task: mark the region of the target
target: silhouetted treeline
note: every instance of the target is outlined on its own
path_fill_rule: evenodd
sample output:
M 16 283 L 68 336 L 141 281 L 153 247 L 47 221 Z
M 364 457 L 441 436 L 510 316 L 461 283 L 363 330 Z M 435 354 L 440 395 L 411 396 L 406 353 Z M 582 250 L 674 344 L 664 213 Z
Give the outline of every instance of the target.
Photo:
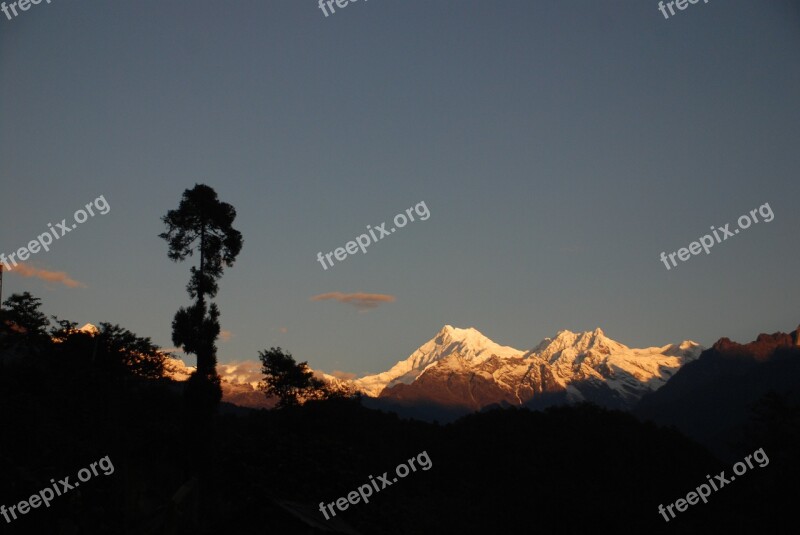
M 796 407 L 778 396 L 765 399 L 746 429 L 753 448 L 763 447 L 771 462 L 766 468 L 756 468 L 667 524 L 657 512 L 658 505 L 675 502 L 715 473 L 732 468 L 680 433 L 640 422 L 627 414 L 586 405 L 535 412 L 522 409 L 499 409 L 466 417 L 445 426 L 401 419 L 395 415 L 367 409 L 351 398 L 315 401 L 274 411 L 249 411 L 215 416 L 206 447 L 212 458 L 202 486 L 185 461 L 195 444 L 186 420 L 184 385 L 138 372 L 118 353 L 124 346 L 103 343 L 99 335 L 73 332 L 68 323 L 66 339 L 55 343 L 23 332 L 10 323 L 1 322 L 0 415 L 4 437 L 0 444 L 0 504 L 11 505 L 29 497 L 55 480 L 72 475 L 90 462 L 108 454 L 116 469 L 113 475 L 97 477 L 54 501 L 49 509 L 36 508 L 8 525 L 0 518 L 5 533 L 114 534 L 276 533 L 280 534 L 359 533 L 363 535 L 539 533 L 545 534 L 628 533 L 776 533 L 773 526 L 791 515 L 797 463 Z M 428 471 L 417 471 L 327 522 L 318 510 L 319 502 L 331 502 L 396 466 L 426 450 L 434 466 Z M 106 329 L 112 340 L 122 329 Z

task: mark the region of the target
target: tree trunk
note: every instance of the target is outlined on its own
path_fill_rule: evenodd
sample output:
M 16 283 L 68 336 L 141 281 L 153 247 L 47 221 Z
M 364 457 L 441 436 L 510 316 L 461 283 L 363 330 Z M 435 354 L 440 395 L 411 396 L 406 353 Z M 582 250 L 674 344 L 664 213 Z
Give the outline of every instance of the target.
M 204 297 L 205 291 L 204 285 L 205 279 L 204 250 L 205 243 L 206 225 L 204 220 L 201 225 L 200 238 L 200 259 L 198 287 L 197 289 L 198 295 L 197 301 L 199 310 L 202 312 L 197 319 L 199 323 L 198 328 L 199 332 L 202 328 L 202 323 L 205 318 L 206 312 L 205 301 Z M 199 373 L 206 377 L 215 372 L 212 368 L 212 358 L 209 344 L 204 343 L 200 345 L 197 356 L 197 369 Z M 205 339 L 204 333 L 200 335 Z

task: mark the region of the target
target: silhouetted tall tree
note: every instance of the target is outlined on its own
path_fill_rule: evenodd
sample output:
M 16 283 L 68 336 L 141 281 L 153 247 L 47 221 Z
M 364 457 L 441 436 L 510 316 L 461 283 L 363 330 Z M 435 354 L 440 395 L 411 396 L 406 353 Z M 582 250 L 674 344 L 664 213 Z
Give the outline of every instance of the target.
M 219 201 L 214 188 L 197 183 L 194 188 L 185 190 L 177 210 L 171 210 L 161 219 L 167 225 L 167 231 L 158 235 L 169 243 L 169 258 L 178 263 L 197 252 L 199 256 L 199 267 L 191 266 L 191 279 L 187 286 L 188 293 L 196 302 L 192 305 L 178 310 L 173 321 L 173 343 L 188 353 L 195 354 L 197 358 L 197 369 L 190 384 L 197 386 L 204 385 L 217 393 L 217 400 L 221 395 L 216 368 L 216 349 L 215 342 L 220 332 L 219 311 L 215 303 L 207 304 L 205 299 L 214 297 L 218 290 L 217 280 L 221 277 L 224 266 L 232 266 L 241 249 L 243 241 L 241 233 L 232 227 L 237 212 L 232 205 Z

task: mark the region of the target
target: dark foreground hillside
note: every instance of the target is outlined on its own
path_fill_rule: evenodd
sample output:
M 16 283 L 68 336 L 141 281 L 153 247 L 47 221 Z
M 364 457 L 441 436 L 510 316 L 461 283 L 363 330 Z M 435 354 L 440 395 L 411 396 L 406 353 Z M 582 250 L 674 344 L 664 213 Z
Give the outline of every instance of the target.
M 412 534 L 533 532 L 542 534 L 631 533 L 779 533 L 774 526 L 792 511 L 795 466 L 786 466 L 793 458 L 767 449 L 771 464 L 753 470 L 667 523 L 658 512 L 657 505 L 672 503 L 729 466 L 714 459 L 706 450 L 675 432 L 639 422 L 627 414 L 583 406 L 535 412 L 510 409 L 472 415 L 446 426 L 401 420 L 395 416 L 363 408 L 356 401 L 327 401 L 279 411 L 244 411 L 216 417 L 205 445 L 190 431 L 180 384 L 131 376 L 117 368 L 103 366 L 94 355 L 79 348 L 73 351 L 48 351 L 0 359 L 0 415 L 2 426 L 0 449 L 0 504 L 14 505 L 69 475 L 73 483 L 79 470 L 108 455 L 114 473 L 98 475 L 53 500 L 48 509 L 40 505 L 9 523 L 0 517 L 2 532 L 64 534 L 317 533 Z M 333 503 L 386 472 L 391 482 L 396 466 L 426 451 L 430 469 L 419 469 L 327 521 L 319 510 L 319 502 Z M 203 468 L 199 474 L 188 461 L 200 456 Z
M 795 331 L 788 333 L 761 334 L 752 343 L 740 344 L 723 338 L 701 354 L 699 358 L 683 367 L 660 389 L 642 398 L 635 411 L 639 417 L 665 425 L 673 426 L 707 446 L 719 456 L 729 460 L 736 460 L 753 447 L 788 449 L 789 443 L 798 444 L 800 425 L 800 326 Z

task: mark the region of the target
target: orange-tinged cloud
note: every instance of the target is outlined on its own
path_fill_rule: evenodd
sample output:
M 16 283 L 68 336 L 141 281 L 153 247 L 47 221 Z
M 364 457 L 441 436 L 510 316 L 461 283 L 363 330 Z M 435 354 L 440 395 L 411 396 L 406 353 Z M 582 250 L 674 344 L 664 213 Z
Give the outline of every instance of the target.
M 49 282 L 55 282 L 63 284 L 70 288 L 80 287 L 85 288 L 85 284 L 73 279 L 66 273 L 62 271 L 50 271 L 33 267 L 23 263 L 20 263 L 13 267 L 9 272 L 18 274 L 28 278 L 32 277 Z
M 233 334 L 230 330 L 221 330 L 220 333 L 220 338 L 223 342 L 227 342 L 228 341 L 232 338 Z
M 359 292 L 355 293 L 329 292 L 331 293 L 320 294 L 310 298 L 311 301 L 333 300 L 354 306 L 361 311 L 377 308 L 381 303 L 392 302 L 396 300 L 395 296 L 384 294 L 367 293 Z

